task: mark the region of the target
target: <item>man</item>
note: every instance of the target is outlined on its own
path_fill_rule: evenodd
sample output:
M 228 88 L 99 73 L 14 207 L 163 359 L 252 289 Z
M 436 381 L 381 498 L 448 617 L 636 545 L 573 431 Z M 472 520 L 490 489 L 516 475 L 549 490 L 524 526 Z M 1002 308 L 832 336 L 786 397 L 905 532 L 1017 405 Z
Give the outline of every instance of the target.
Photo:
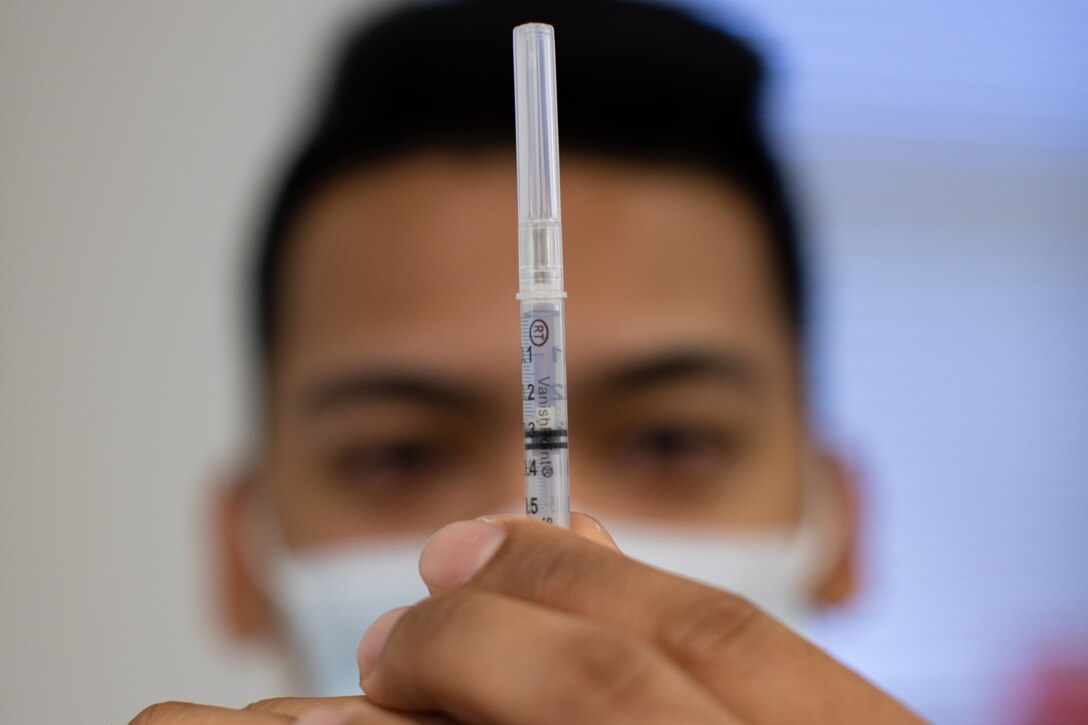
M 320 114 L 279 188 L 261 244 L 256 286 L 262 437 L 251 467 L 224 488 L 220 517 L 225 609 L 237 633 L 282 641 L 311 693 L 350 696 L 360 681 L 369 698 L 272 700 L 241 711 L 168 703 L 145 710 L 135 722 L 198 723 L 306 723 L 494 722 L 914 723 L 901 706 L 820 652 L 775 618 L 794 623 L 808 608 L 842 601 L 853 589 L 854 511 L 842 467 L 821 447 L 805 416 L 802 279 L 791 209 L 758 121 L 763 70 L 742 42 L 670 9 L 614 2 L 478 2 L 401 10 L 350 39 Z M 575 508 L 600 517 L 575 516 L 574 534 L 514 517 L 473 519 L 520 508 L 522 444 L 517 332 L 511 28 L 529 20 L 556 26 L 567 279 L 572 496 Z M 426 590 L 400 589 L 417 561 Z M 639 558 L 703 584 L 635 562 Z

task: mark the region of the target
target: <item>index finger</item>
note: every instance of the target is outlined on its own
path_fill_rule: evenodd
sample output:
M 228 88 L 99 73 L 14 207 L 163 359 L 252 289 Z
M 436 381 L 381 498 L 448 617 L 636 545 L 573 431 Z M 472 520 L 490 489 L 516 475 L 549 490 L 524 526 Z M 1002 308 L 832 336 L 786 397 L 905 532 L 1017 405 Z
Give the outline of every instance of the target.
M 654 569 L 557 527 L 523 518 L 453 523 L 435 534 L 421 553 L 420 572 L 431 589 L 442 590 L 464 585 L 527 600 L 628 628 L 653 643 L 741 717 L 758 722 L 843 722 L 918 723 L 908 710 L 795 633 L 738 596 Z
M 146 707 L 128 725 L 282 725 L 294 722 L 295 718 L 280 714 L 268 712 L 245 711 L 183 702 L 162 702 Z
M 296 719 L 308 715 L 323 715 L 316 718 L 317 722 L 342 722 L 349 725 L 451 725 L 453 721 L 438 714 L 394 712 L 382 709 L 368 702 L 364 695 L 326 698 L 299 698 L 285 697 L 268 699 L 255 702 L 240 710 L 185 702 L 163 702 L 147 707 L 131 721 L 129 725 L 283 725 L 310 721 Z M 340 713 L 342 717 L 332 717 Z
M 454 721 L 440 714 L 389 711 L 372 704 L 365 695 L 313 698 L 281 697 L 262 700 L 251 704 L 244 708 L 245 712 L 253 711 L 285 716 L 301 716 L 319 710 L 326 712 L 340 712 L 353 716 L 346 722 L 352 725 L 366 723 L 376 725 L 453 725 Z M 319 718 L 322 723 L 328 718 Z

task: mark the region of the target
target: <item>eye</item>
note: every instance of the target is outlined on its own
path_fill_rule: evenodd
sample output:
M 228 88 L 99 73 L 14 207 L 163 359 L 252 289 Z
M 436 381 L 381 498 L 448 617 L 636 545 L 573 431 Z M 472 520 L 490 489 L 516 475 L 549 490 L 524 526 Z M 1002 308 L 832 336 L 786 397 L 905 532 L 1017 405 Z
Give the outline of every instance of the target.
M 404 440 L 386 442 L 378 444 L 358 443 L 348 444 L 335 451 L 330 459 L 330 467 L 335 478 L 339 481 L 375 494 L 393 493 L 406 488 L 419 485 L 440 471 L 444 455 L 440 447 L 424 441 Z
M 632 441 L 632 453 L 655 458 L 664 461 L 670 461 L 703 454 L 710 452 L 718 447 L 717 436 L 704 431 L 687 430 L 678 428 L 661 428 L 640 432 Z
M 739 450 L 739 436 L 733 432 L 712 428 L 675 426 L 657 426 L 637 431 L 624 439 L 619 451 L 627 471 L 644 477 L 663 478 L 694 477 L 703 475 L 716 477 L 733 461 Z

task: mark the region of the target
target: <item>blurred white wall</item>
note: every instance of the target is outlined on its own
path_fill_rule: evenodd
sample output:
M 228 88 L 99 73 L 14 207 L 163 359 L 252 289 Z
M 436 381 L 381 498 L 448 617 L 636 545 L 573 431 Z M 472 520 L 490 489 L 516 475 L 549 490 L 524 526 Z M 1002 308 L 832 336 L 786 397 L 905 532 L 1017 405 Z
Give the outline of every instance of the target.
M 808 196 L 820 272 L 817 382 L 828 428 L 855 451 L 865 480 L 867 589 L 846 616 L 824 622 L 815 636 L 833 651 L 939 723 L 1026 723 L 1016 704 L 1045 663 L 1069 657 L 1088 663 L 1088 206 L 1088 5 L 1069 2 L 837 2 L 819 5 L 779 0 L 752 8 L 789 74 L 782 87 L 781 123 Z M 1083 668 L 1079 688 L 1088 692 Z
M 895 2 L 767 0 L 734 10 L 787 73 L 778 87 L 776 117 L 812 214 L 821 296 L 817 368 L 822 414 L 837 437 L 853 446 L 867 475 L 869 590 L 848 616 L 826 622 L 816 635 L 839 654 L 943 723 L 992 722 L 1000 689 L 1052 641 L 1088 629 L 1088 324 L 1088 13 L 1076 2 Z M 358 4 L 347 0 L 156 3 L 0 0 L 0 722 L 121 723 L 150 701 L 180 698 L 237 705 L 278 691 L 274 670 L 257 657 L 225 648 L 211 623 L 205 549 L 208 480 L 244 438 L 239 300 L 240 259 L 267 174 L 274 168 L 339 20 Z
M 0 4 L 0 721 L 7 723 L 123 723 L 153 700 L 184 699 L 241 704 L 279 690 L 271 669 L 222 646 L 212 623 L 206 540 L 209 477 L 235 452 L 244 424 L 240 299 L 241 257 L 264 185 L 297 121 L 313 75 L 323 64 L 337 21 L 358 4 L 348 0 L 187 2 L 4 0 Z

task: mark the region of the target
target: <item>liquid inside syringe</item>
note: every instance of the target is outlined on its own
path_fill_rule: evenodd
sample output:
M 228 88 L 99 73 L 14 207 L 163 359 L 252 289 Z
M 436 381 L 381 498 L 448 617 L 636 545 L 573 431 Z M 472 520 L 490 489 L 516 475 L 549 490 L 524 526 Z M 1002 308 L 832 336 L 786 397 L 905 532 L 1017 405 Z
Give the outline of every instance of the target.
M 521 316 L 524 444 L 525 456 L 526 515 L 569 527 L 568 439 L 563 299 L 553 300 L 523 300 Z

